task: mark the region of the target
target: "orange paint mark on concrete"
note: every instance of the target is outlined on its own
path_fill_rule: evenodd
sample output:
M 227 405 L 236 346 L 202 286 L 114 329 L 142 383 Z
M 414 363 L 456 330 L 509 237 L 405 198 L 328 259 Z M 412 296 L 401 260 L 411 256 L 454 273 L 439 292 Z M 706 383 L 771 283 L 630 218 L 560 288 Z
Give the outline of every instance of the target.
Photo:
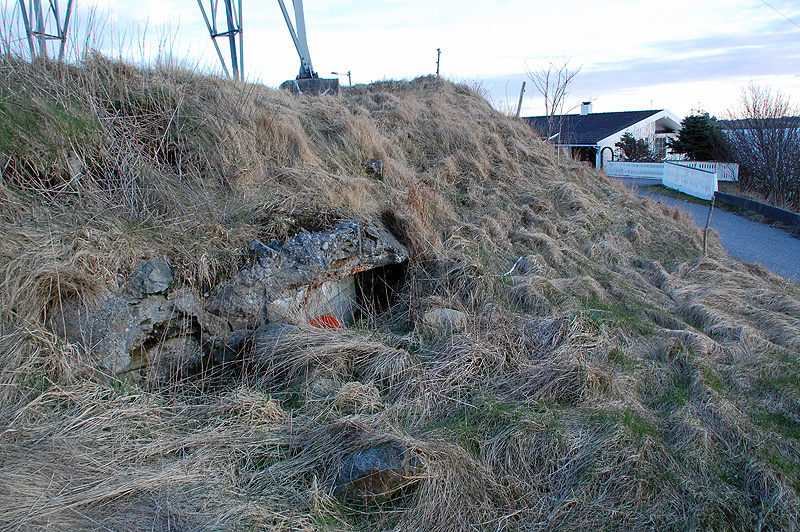
M 339 329 L 343 327 L 342 321 L 335 317 L 329 314 L 325 314 L 311 320 L 310 324 L 315 327 L 329 329 Z

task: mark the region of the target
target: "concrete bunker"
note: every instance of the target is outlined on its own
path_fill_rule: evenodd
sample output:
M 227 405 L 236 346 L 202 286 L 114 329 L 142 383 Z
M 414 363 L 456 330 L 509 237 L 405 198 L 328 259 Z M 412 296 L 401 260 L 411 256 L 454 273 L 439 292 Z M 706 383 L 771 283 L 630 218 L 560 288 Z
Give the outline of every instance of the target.
M 187 287 L 176 288 L 170 265 L 156 260 L 141 261 L 120 289 L 106 291 L 91 302 L 76 300 L 64 303 L 51 319 L 51 327 L 93 358 L 98 370 L 109 376 L 138 375 L 154 382 L 167 380 L 179 374 L 185 375 L 205 367 L 232 362 L 242 354 L 255 330 L 268 323 L 339 328 L 389 308 L 404 277 L 409 254 L 382 222 L 376 220 L 365 223 L 343 219 L 330 230 L 314 232 L 302 231 L 283 244 L 273 241 L 266 245 L 256 241 L 250 243 L 247 250 L 255 256 L 255 262 L 202 297 Z

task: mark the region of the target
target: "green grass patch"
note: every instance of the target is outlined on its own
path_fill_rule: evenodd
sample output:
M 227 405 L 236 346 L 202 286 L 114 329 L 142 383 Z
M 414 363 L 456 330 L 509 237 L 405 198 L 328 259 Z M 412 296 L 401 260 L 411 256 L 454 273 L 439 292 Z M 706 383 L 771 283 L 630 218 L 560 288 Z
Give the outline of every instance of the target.
M 57 156 L 63 151 L 78 146 L 84 147 L 93 144 L 92 139 L 100 138 L 100 126 L 96 121 L 84 114 L 68 108 L 56 101 L 35 99 L 28 96 L 27 91 L 0 87 L 0 151 L 25 157 L 29 155 L 40 155 L 44 153 L 51 158 Z
M 800 400 L 800 365 L 797 359 L 787 354 L 779 354 L 774 358 L 775 363 L 770 365 L 769 370 L 764 370 L 760 372 L 757 380 L 759 389 L 763 392 L 770 392 L 779 391 L 796 399 Z
M 631 372 L 637 369 L 638 365 L 638 360 L 635 358 L 627 356 L 621 349 L 614 348 L 609 351 L 607 356 L 608 360 L 619 366 L 620 369 L 625 372 Z
M 661 185 L 652 185 L 647 187 L 643 187 L 643 190 L 653 193 L 678 199 L 684 200 L 688 202 L 707 206 L 710 205 L 710 201 L 701 199 Z
M 758 413 L 753 416 L 755 422 L 762 427 L 771 429 L 779 433 L 784 437 L 800 440 L 800 423 L 782 412 L 769 412 L 767 413 Z
M 652 322 L 638 311 L 632 310 L 635 307 L 624 307 L 617 303 L 604 300 L 595 299 L 591 299 L 583 302 L 581 312 L 582 316 L 599 330 L 603 329 L 622 328 L 644 335 L 650 335 L 654 331 Z
M 622 424 L 627 427 L 636 435 L 640 437 L 649 436 L 655 439 L 659 437 L 658 432 L 655 428 L 637 413 L 630 409 L 625 409 L 622 414 Z
M 762 452 L 762 459 L 773 468 L 783 474 L 795 490 L 800 492 L 800 464 L 795 460 L 788 459 L 773 449 L 769 448 L 765 448 Z
M 280 396 L 280 403 L 282 408 L 286 410 L 291 410 L 298 409 L 302 407 L 305 401 L 304 395 L 298 390 L 293 390 L 286 392 Z
M 260 448 L 250 451 L 247 456 L 246 469 L 253 471 L 259 471 L 267 469 L 290 457 L 290 453 L 286 447 L 277 445 L 266 448 Z
M 690 380 L 677 378 L 671 384 L 660 397 L 663 405 L 669 408 L 680 408 L 690 401 L 692 393 L 692 384 Z
M 725 391 L 725 386 L 723 382 L 716 374 L 712 369 L 708 368 L 702 368 L 701 373 L 704 381 L 707 386 L 719 394 L 723 394 Z
M 502 431 L 521 424 L 534 425 L 540 429 L 552 434 L 556 433 L 563 427 L 554 410 L 543 403 L 526 404 L 504 401 L 494 397 L 480 397 L 472 400 L 473 406 L 465 406 L 452 410 L 446 418 L 429 426 L 428 432 L 444 431 L 465 449 L 475 456 L 479 456 L 482 443 L 489 440 Z
M 649 436 L 655 439 L 661 439 L 658 430 L 635 411 L 629 408 L 624 409 L 598 410 L 593 410 L 586 415 L 585 422 L 588 425 L 594 425 L 605 426 L 613 428 L 623 426 L 630 430 L 633 434 L 639 437 Z

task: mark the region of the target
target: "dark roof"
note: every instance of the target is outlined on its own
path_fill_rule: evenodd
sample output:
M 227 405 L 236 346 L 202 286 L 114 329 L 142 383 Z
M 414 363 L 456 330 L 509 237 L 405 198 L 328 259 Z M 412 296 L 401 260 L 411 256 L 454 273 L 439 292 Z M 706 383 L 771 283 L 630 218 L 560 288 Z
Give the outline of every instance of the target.
M 561 134 L 556 140 L 556 144 L 583 145 L 594 145 L 603 139 L 627 128 L 663 110 L 647 110 L 643 111 L 611 112 L 601 113 L 559 115 L 555 117 L 557 123 L 561 118 Z M 537 116 L 524 118 L 532 128 L 543 136 L 547 136 L 548 130 L 548 116 Z M 551 135 L 559 132 L 555 130 Z
M 717 122 L 722 130 L 739 129 L 749 129 L 772 128 L 793 129 L 800 128 L 800 117 L 785 116 L 781 118 L 751 119 L 719 120 Z

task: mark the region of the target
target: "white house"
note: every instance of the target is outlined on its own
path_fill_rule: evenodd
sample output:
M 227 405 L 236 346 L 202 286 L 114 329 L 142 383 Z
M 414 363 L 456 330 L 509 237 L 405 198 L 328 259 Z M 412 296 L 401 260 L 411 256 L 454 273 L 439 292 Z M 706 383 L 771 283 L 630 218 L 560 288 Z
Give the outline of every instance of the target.
M 646 139 L 657 153 L 666 153 L 666 139 L 674 137 L 681 128 L 680 119 L 668 110 L 657 110 L 593 113 L 591 102 L 585 102 L 581 107 L 580 114 L 528 117 L 524 118 L 532 128 L 543 137 L 569 153 L 575 158 L 593 163 L 597 167 L 601 167 L 601 156 L 603 161 L 610 161 L 615 150 L 614 146 L 626 132 L 637 138 Z

